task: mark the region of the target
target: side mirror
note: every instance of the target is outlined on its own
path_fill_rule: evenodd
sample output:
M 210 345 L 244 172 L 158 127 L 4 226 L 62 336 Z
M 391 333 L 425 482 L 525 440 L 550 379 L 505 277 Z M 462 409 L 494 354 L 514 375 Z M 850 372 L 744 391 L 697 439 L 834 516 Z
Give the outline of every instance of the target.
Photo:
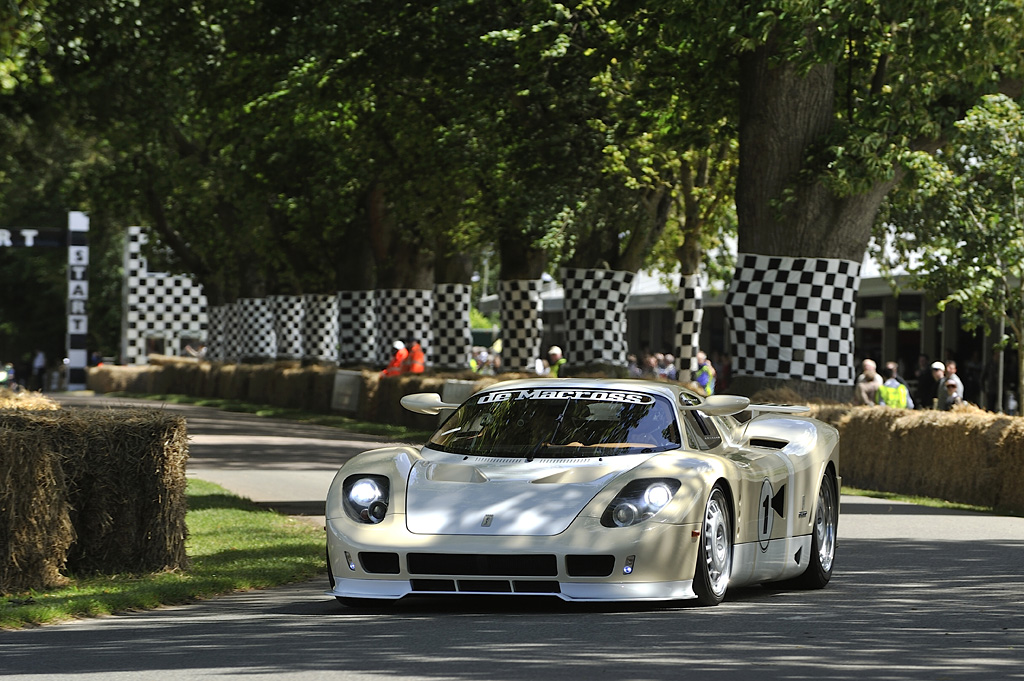
M 683 405 L 679 408 L 684 411 L 691 410 L 699 410 L 707 414 L 716 415 L 731 415 L 736 414 L 748 409 L 750 402 L 749 398 L 740 396 L 726 395 L 710 395 L 703 402 L 693 405 Z
M 404 408 L 415 413 L 434 415 L 438 415 L 442 409 L 456 409 L 460 404 L 446 403 L 441 400 L 441 396 L 437 393 L 416 393 L 402 397 L 400 403 Z

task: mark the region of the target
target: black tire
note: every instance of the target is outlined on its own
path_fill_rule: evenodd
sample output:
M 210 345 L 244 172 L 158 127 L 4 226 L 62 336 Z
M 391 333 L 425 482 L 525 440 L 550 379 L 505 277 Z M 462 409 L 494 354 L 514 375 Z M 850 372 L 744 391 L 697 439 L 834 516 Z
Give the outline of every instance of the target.
M 839 515 L 839 495 L 834 474 L 830 471 L 823 476 L 815 509 L 815 519 L 811 534 L 812 540 L 808 566 L 804 573 L 792 580 L 793 587 L 806 589 L 820 589 L 828 584 L 833 573 L 837 540 L 837 534 Z
M 698 604 L 708 606 L 718 605 L 724 599 L 728 586 L 731 573 L 733 550 L 732 524 L 727 495 L 720 484 L 716 484 L 711 492 L 703 514 L 696 566 L 693 582 L 693 588 L 696 595 Z

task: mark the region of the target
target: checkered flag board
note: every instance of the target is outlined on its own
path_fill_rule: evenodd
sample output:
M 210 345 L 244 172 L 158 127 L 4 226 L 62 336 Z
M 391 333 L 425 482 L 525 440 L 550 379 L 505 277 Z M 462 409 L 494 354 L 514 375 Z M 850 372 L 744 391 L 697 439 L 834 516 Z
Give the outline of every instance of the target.
M 259 360 L 274 359 L 277 354 L 277 341 L 275 329 L 274 317 L 270 301 L 265 298 L 239 298 L 237 302 L 239 328 L 241 332 L 240 351 L 239 355 L 243 358 Z
M 593 269 L 564 268 L 562 272 L 567 347 L 564 351 L 566 359 L 573 365 L 602 364 L 616 366 L 627 366 L 627 343 L 626 339 L 627 325 L 626 307 L 629 300 L 630 288 L 635 274 L 631 272 Z
M 433 290 L 415 289 L 380 289 L 375 292 L 375 305 L 377 321 L 377 363 L 386 367 L 394 353 L 393 344 L 397 339 L 405 342 L 407 346 L 414 340 L 419 341 L 429 365 L 430 361 L 432 340 L 431 323 L 434 305 Z
M 236 302 L 225 305 L 224 331 L 223 335 L 225 347 L 224 362 L 238 362 L 241 358 L 244 347 L 244 331 L 241 325 L 241 316 L 238 303 Z
M 339 363 L 346 365 L 365 364 L 372 365 L 377 363 L 377 331 L 375 303 L 375 293 L 371 290 L 351 290 L 338 292 L 339 318 Z
M 208 308 L 209 322 L 207 336 L 207 343 L 206 358 L 212 361 L 224 361 L 226 356 L 225 328 L 225 324 L 228 314 L 228 305 L 215 305 Z
M 734 278 L 727 294 L 726 311 L 729 320 L 734 358 L 733 375 L 825 382 L 852 386 L 855 377 L 854 348 L 855 296 L 859 286 L 860 264 L 852 261 L 833 259 L 784 257 L 739 253 Z
M 499 316 L 502 339 L 502 369 L 506 371 L 519 372 L 535 372 L 535 363 L 541 352 L 542 330 L 541 280 L 500 280 L 499 285 Z
M 675 312 L 675 325 L 674 330 L 675 352 L 677 359 L 677 366 L 680 371 L 680 380 L 689 381 L 698 369 L 696 356 L 700 346 L 701 327 L 704 313 L 702 301 L 702 288 L 699 274 L 681 275 Z
M 298 360 L 303 357 L 303 332 L 305 311 L 303 295 L 271 295 L 268 299 L 273 316 L 273 327 L 276 340 L 276 359 Z
M 468 368 L 468 358 L 472 351 L 472 335 L 470 329 L 470 312 L 471 290 L 470 284 L 436 284 L 434 291 L 434 314 L 432 326 L 433 334 L 432 363 L 439 369 L 459 370 Z
M 338 357 L 338 348 L 339 330 L 338 299 L 336 294 L 304 294 L 303 341 L 304 359 L 328 362 L 336 362 Z
M 147 241 L 147 236 L 139 226 L 129 227 L 124 257 L 125 277 L 122 346 L 125 364 L 147 364 L 146 338 L 158 338 L 166 341 L 164 353 L 178 355 L 182 350 L 180 340 L 186 338 L 201 339 L 206 337 L 208 324 L 207 301 L 202 288 L 189 277 L 149 272 L 147 261 L 142 255 L 142 247 Z

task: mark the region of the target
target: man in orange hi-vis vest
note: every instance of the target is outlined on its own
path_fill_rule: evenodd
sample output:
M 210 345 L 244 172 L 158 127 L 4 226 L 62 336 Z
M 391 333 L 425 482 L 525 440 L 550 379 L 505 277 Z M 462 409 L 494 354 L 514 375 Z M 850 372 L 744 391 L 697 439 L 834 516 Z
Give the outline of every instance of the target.
M 395 351 L 394 355 L 387 367 L 381 372 L 381 376 L 396 376 L 406 372 L 406 363 L 410 353 L 402 341 L 395 341 L 392 346 Z
M 406 372 L 416 374 L 422 374 L 425 369 L 425 354 L 419 342 L 414 340 L 409 350 L 409 354 L 406 360 Z

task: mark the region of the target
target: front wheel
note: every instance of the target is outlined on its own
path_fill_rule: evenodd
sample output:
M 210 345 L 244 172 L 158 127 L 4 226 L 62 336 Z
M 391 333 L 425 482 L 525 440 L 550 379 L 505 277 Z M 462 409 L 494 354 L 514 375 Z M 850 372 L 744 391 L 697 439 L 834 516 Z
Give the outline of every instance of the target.
M 717 605 L 724 599 L 728 586 L 731 573 L 733 541 L 728 503 L 726 495 L 721 485 L 716 485 L 711 492 L 704 512 L 693 587 L 700 605 Z
M 829 472 L 822 478 L 815 511 L 815 521 L 813 529 L 809 564 L 805 572 L 794 580 L 797 587 L 809 589 L 819 589 L 827 585 L 831 577 L 834 564 L 839 513 L 839 496 L 834 475 Z

